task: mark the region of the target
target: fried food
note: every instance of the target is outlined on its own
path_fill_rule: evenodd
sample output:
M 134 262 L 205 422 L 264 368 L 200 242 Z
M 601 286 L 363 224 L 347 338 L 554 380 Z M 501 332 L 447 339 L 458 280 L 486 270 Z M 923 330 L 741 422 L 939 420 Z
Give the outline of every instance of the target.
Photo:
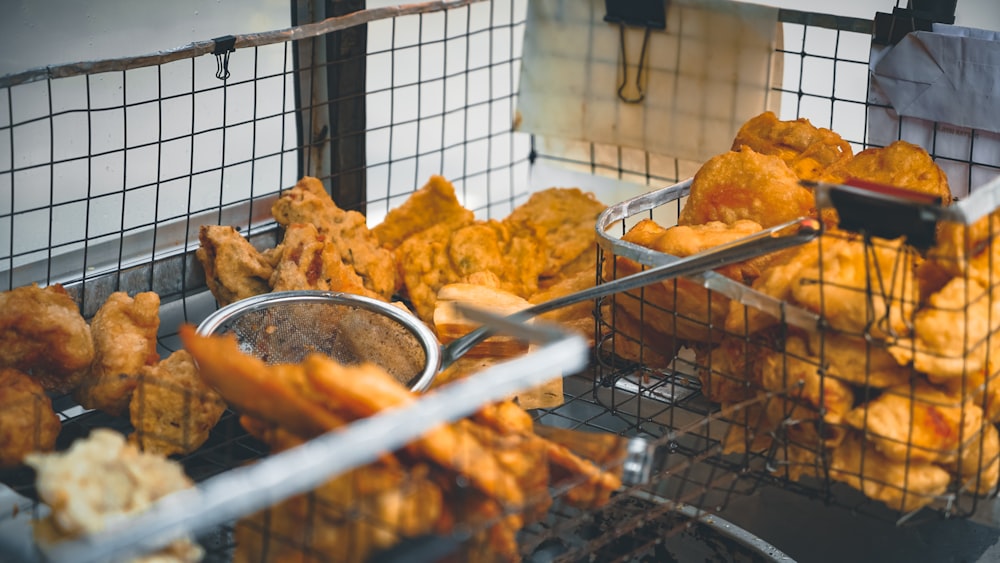
M 224 306 L 239 300 L 271 291 L 269 280 L 272 274 L 274 265 L 270 253 L 259 251 L 233 227 L 207 225 L 200 227 L 199 234 L 200 245 L 195 254 L 205 272 L 206 284 L 220 306 Z
M 621 303 L 606 301 L 602 306 L 602 318 L 606 320 L 600 327 L 602 331 L 601 351 L 616 357 L 656 369 L 666 369 L 670 367 L 681 344 L 671 335 L 662 334 L 647 324 L 642 323 L 631 315 Z M 634 296 L 622 295 L 616 298 L 622 300 L 634 299 Z M 641 305 L 634 304 L 637 309 L 641 310 Z M 611 322 L 610 326 L 606 324 L 608 318 Z
M 383 222 L 373 227 L 371 231 L 383 247 L 393 250 L 397 248 L 409 237 L 435 225 L 444 225 L 454 229 L 470 224 L 475 220 L 474 213 L 463 207 L 457 199 L 454 186 L 442 176 L 434 175 L 422 188 L 412 193 L 402 205 L 389 210 Z
M 73 394 L 78 403 L 88 409 L 97 409 L 112 415 L 120 415 L 126 412 L 139 375 L 143 367 L 153 365 L 159 361 L 157 349 L 157 335 L 160 323 L 159 313 L 160 297 L 154 292 L 145 292 L 137 294 L 134 299 L 125 292 L 112 293 L 92 318 L 91 325 L 95 355 L 90 372 Z
M 51 541 L 73 538 L 101 531 L 115 522 L 144 512 L 158 499 L 170 493 L 193 486 L 180 464 L 156 454 L 144 453 L 125 441 L 122 435 L 110 429 L 95 428 L 86 439 L 77 439 L 66 452 L 29 455 L 25 461 L 37 471 L 36 484 L 39 496 L 51 509 L 51 514 L 36 524 L 36 538 Z M 189 538 L 179 538 L 153 555 L 160 561 L 193 562 L 200 561 L 205 551 Z
M 384 300 L 383 296 L 366 288 L 364 281 L 350 265 L 344 260 L 338 247 L 321 234 L 314 225 L 306 223 L 294 223 L 287 226 L 283 240 L 274 251 L 274 269 L 269 281 L 272 291 L 307 290 L 317 290 L 341 292 L 361 295 L 375 299 Z
M 94 347 L 90 328 L 77 305 L 61 285 L 57 284 L 42 289 L 34 284 L 0 293 L 0 367 L 11 367 L 28 373 L 47 390 L 64 393 L 76 387 L 89 368 L 94 356 Z
M 343 210 L 337 206 L 318 179 L 304 176 L 293 188 L 283 193 L 273 204 L 271 211 L 278 223 L 286 227 L 295 223 L 312 223 L 320 234 L 337 247 L 343 262 L 355 270 L 367 289 L 381 296 L 383 300 L 390 301 L 398 288 L 396 268 L 391 251 L 382 247 L 374 234 L 368 229 L 365 216 L 359 212 Z
M 606 209 L 606 205 L 599 201 L 593 193 L 583 191 L 578 188 L 564 188 L 554 187 L 533 193 L 528 200 L 514 209 L 503 221 L 516 237 L 523 237 L 538 241 L 545 257 L 544 264 L 538 274 L 543 278 L 554 277 L 564 268 L 585 253 L 590 264 L 596 264 L 596 233 L 595 228 L 598 216 Z
M 396 251 L 396 259 L 400 269 L 405 296 L 410 300 L 417 315 L 429 325 L 432 321 L 438 291 L 446 284 L 464 282 L 495 287 L 522 297 L 527 297 L 537 292 L 539 273 L 543 264 L 543 256 L 536 242 L 532 239 L 515 237 L 503 223 L 494 220 L 476 222 L 454 230 L 445 225 L 436 225 L 406 239 Z
M 23 372 L 13 368 L 0 368 L 0 467 L 11 467 L 19 465 L 29 452 L 43 452 L 52 450 L 61 429 L 60 419 L 54 412 L 51 401 L 40 384 Z
M 567 306 L 539 315 L 539 318 L 557 324 L 564 329 L 573 331 L 582 336 L 588 341 L 588 347 L 594 347 L 594 303 L 590 301 L 585 301 L 574 305 Z M 597 283 L 592 264 L 590 270 L 583 270 L 565 277 L 532 295 L 528 300 L 533 306 L 592 287 Z
M 800 185 L 799 179 L 780 157 L 760 153 L 745 147 L 737 152 L 728 152 L 715 156 L 704 163 L 693 178 L 688 199 L 683 205 L 678 220 L 678 225 L 698 225 L 714 221 L 732 224 L 739 220 L 751 220 L 766 228 L 816 214 L 814 195 L 810 190 Z
M 809 350 L 812 355 L 824 358 L 836 372 L 841 379 L 849 384 L 879 389 L 906 384 L 913 374 L 909 367 L 900 365 L 890 353 L 884 343 L 834 331 L 816 331 L 809 333 Z
M 761 371 L 761 386 L 766 390 L 783 393 L 781 397 L 771 401 L 777 411 L 783 411 L 783 418 L 793 417 L 798 420 L 811 420 L 821 418 L 828 424 L 839 424 L 854 405 L 854 394 L 851 388 L 841 380 L 832 366 L 821 363 L 819 358 L 810 355 L 805 337 L 795 332 L 786 338 L 783 349 L 772 349 L 766 346 L 760 349 L 759 363 Z
M 159 453 L 165 456 L 190 453 L 202 445 L 209 437 L 209 433 L 219 420 L 227 407 L 219 394 L 206 385 L 199 376 L 197 367 L 189 353 L 179 349 L 157 364 L 143 367 L 140 371 L 137 387 L 129 406 L 130 419 L 135 432 L 129 436 L 129 441 L 138 445 L 143 451 Z
M 833 452 L 829 469 L 829 476 L 862 491 L 870 498 L 881 501 L 894 510 L 905 512 L 913 511 L 932 502 L 946 491 L 951 478 L 947 471 L 933 464 L 917 462 L 906 463 L 893 460 L 880 453 L 871 443 L 865 443 L 859 432 L 849 434 Z
M 959 480 L 966 489 L 983 496 L 989 495 L 995 491 L 1000 475 L 1000 434 L 994 424 L 987 424 L 981 428 L 967 428 L 963 435 L 963 442 L 961 454 L 953 471 L 957 472 Z
M 853 152 L 850 145 L 838 134 L 828 129 L 815 127 L 808 119 L 802 118 L 782 122 L 773 112 L 767 111 L 752 118 L 745 122 L 735 136 L 731 150 L 741 150 L 741 147 L 747 147 L 759 153 L 776 156 L 785 162 L 798 178 L 806 180 L 819 180 L 827 169 L 840 163 L 849 162 Z
M 723 403 L 734 403 L 752 398 L 760 387 L 761 377 L 761 359 L 767 344 L 732 336 L 724 336 L 717 346 L 695 346 L 695 364 L 703 395 L 712 402 Z
M 847 159 L 840 160 L 825 173 L 827 179 L 837 182 L 856 179 L 910 190 L 939 197 L 943 205 L 949 205 L 953 199 L 945 173 L 922 147 L 905 141 L 898 140 L 883 148 L 869 148 Z

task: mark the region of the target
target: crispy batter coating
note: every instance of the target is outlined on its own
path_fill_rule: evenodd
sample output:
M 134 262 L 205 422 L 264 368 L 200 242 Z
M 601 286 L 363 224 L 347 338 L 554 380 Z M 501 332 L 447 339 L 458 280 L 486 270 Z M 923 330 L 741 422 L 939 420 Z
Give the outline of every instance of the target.
M 838 134 L 826 128 L 816 128 L 808 119 L 802 118 L 782 122 L 773 112 L 767 111 L 746 121 L 735 136 L 731 150 L 739 150 L 743 147 L 748 147 L 757 152 L 780 157 L 793 170 L 797 177 L 807 180 L 816 180 L 822 177 L 826 169 L 837 164 L 850 160 L 852 153 L 851 146 Z
M 993 243 L 1000 239 L 1000 211 L 994 211 L 969 225 L 944 220 L 938 224 L 935 246 L 929 250 L 927 256 L 929 264 L 942 270 L 950 276 L 973 276 L 984 281 L 983 276 L 991 273 L 988 264 L 997 264 L 996 256 L 1000 251 L 1000 243 Z M 973 262 L 979 262 L 971 269 Z M 997 279 L 995 273 L 993 279 Z
M 396 251 L 405 293 L 419 318 L 431 324 L 438 291 L 447 284 L 462 282 L 490 285 L 525 298 L 537 292 L 539 273 L 544 259 L 537 245 L 532 239 L 513 237 L 509 229 L 500 221 L 490 220 L 464 226 L 456 230 L 444 225 L 434 226 L 408 238 Z
M 160 297 L 154 292 L 145 292 L 137 294 L 134 299 L 125 292 L 112 293 L 92 319 L 91 324 L 95 353 L 94 360 L 89 374 L 74 392 L 73 396 L 84 408 L 97 409 L 112 415 L 120 415 L 126 412 L 139 374 L 143 367 L 155 364 L 159 359 L 157 348 L 157 334 L 160 322 L 159 315 Z
M 281 242 L 274 252 L 275 266 L 270 281 L 272 291 L 303 290 L 309 289 L 342 292 L 367 296 L 375 299 L 384 300 L 383 296 L 366 288 L 363 280 L 352 267 L 345 263 L 337 246 L 320 234 L 314 225 L 306 223 L 294 223 L 287 226 L 285 234 Z
M 221 307 L 239 300 L 272 291 L 268 281 L 273 271 L 273 262 L 268 253 L 259 251 L 232 226 L 223 226 L 205 225 L 200 228 L 199 233 L 200 246 L 196 251 L 196 256 L 205 271 L 206 284 Z
M 771 420 L 790 417 L 800 420 L 811 420 L 820 418 L 828 424 L 840 424 L 844 415 L 854 407 L 854 394 L 851 388 L 840 379 L 832 366 L 823 365 L 818 358 L 809 354 L 805 337 L 797 333 L 788 336 L 783 349 L 760 348 L 759 361 L 762 387 L 767 390 L 783 393 L 783 398 L 770 401 L 775 412 L 781 412 L 783 416 Z
M 620 303 L 613 304 L 609 301 L 604 301 L 601 314 L 603 319 L 610 319 L 610 327 L 602 323 L 601 351 L 615 357 L 654 368 L 665 369 L 670 367 L 680 346 L 680 344 L 674 336 L 659 332 L 649 324 L 641 322 L 630 314 L 628 309 Z M 624 294 L 617 299 L 635 299 Z
M 718 345 L 710 346 L 695 346 L 695 363 L 703 395 L 711 401 L 721 403 L 734 403 L 752 398 L 760 388 L 761 378 L 761 361 L 765 348 L 770 344 L 727 335 L 721 339 Z
M 890 387 L 907 383 L 912 375 L 912 371 L 909 367 L 900 365 L 890 353 L 885 345 L 878 341 L 832 331 L 809 332 L 809 350 L 812 355 L 824 358 L 836 371 L 837 375 L 847 383 L 879 389 Z
M 455 229 L 471 223 L 475 220 L 473 212 L 463 207 L 457 199 L 454 186 L 442 176 L 433 175 L 423 187 L 410 195 L 404 203 L 388 212 L 382 223 L 373 227 L 371 231 L 383 247 L 393 250 L 399 247 L 405 239 L 434 225 L 447 225 Z
M 86 373 L 94 356 L 94 348 L 90 328 L 77 305 L 61 285 L 56 284 L 43 289 L 34 284 L 0 293 L 0 367 L 12 367 L 28 373 L 43 385 L 45 389 L 58 392 L 66 392 L 74 388 Z
M 688 199 L 681 210 L 678 220 L 679 225 L 697 225 L 715 221 L 719 221 L 730 224 L 742 219 L 754 221 L 765 228 L 781 224 L 802 217 L 815 215 L 815 200 L 812 192 L 799 184 L 799 179 L 780 157 L 759 153 L 749 148 L 744 148 L 737 152 L 732 151 L 715 156 L 704 163 L 693 178 Z
M 539 273 L 540 277 L 552 277 L 558 274 L 562 269 L 582 255 L 587 254 L 591 265 L 596 263 L 596 234 L 595 227 L 598 216 L 606 209 L 606 205 L 599 201 L 593 193 L 583 191 L 578 188 L 564 188 L 554 187 L 531 194 L 527 201 L 515 208 L 503 221 L 517 237 L 525 237 L 538 240 L 545 255 L 545 263 Z
M 28 453 L 38 451 L 52 451 L 61 428 L 61 422 L 52 407 L 51 401 L 40 384 L 23 372 L 13 368 L 0 368 L 0 467 L 11 467 L 19 465 Z
M 836 181 L 844 181 L 850 179 L 857 179 L 907 189 L 940 197 L 944 205 L 950 204 L 953 198 L 946 175 L 921 146 L 900 140 L 892 143 L 884 148 L 869 148 L 857 154 L 852 158 L 842 160 L 825 172 L 827 178 Z
M 198 375 L 198 369 L 189 353 L 179 349 L 157 364 L 140 369 L 138 384 L 129 406 L 130 419 L 135 432 L 129 436 L 129 441 L 138 445 L 143 451 L 160 453 L 165 456 L 190 453 L 202 445 L 209 437 L 209 433 L 219 420 L 227 406 L 220 395 L 205 384 Z
M 881 501 L 894 510 L 909 512 L 929 504 L 946 491 L 951 478 L 947 471 L 933 464 L 916 462 L 907 463 L 892 460 L 879 452 L 872 443 L 865 443 L 860 433 L 850 433 L 833 452 L 829 470 L 830 476 L 864 492 L 868 497 Z
M 337 247 L 344 263 L 353 268 L 363 281 L 365 287 L 389 302 L 398 288 L 396 270 L 392 252 L 382 247 L 374 234 L 368 229 L 365 216 L 356 211 L 343 210 L 337 206 L 318 179 L 311 177 L 304 177 L 291 189 L 283 193 L 274 203 L 271 210 L 277 222 L 286 227 L 294 223 L 312 223 L 318 231 Z
M 961 454 L 956 466 L 951 470 L 956 471 L 963 486 L 974 493 L 985 496 L 991 494 L 996 488 L 1000 474 L 1000 434 L 994 424 L 987 424 L 981 428 L 967 428 L 963 436 L 963 442 Z

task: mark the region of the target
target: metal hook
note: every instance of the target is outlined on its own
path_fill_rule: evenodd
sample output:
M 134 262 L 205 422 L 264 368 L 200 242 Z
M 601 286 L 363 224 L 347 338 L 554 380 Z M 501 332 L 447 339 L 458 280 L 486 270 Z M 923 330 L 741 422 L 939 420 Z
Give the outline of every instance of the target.
M 225 80 L 231 76 L 228 68 L 230 55 L 235 49 L 236 36 L 225 36 L 214 39 L 215 45 L 213 53 L 216 57 L 217 62 L 216 79 Z
M 638 64 L 635 79 L 635 89 L 639 96 L 630 98 L 625 95 L 624 91 L 628 83 L 628 67 L 625 37 L 625 31 L 626 27 L 625 23 L 620 23 L 620 41 L 622 68 L 622 79 L 617 91 L 618 96 L 624 103 L 639 103 L 644 99 L 645 95 L 642 85 L 642 76 L 650 33 L 650 28 L 646 26 L 645 30 Z

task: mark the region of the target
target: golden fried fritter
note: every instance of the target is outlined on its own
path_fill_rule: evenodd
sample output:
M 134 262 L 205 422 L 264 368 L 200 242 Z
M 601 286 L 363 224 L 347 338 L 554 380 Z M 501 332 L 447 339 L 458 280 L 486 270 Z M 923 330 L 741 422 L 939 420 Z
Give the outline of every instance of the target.
M 761 359 L 767 344 L 732 336 L 724 336 L 717 346 L 695 346 L 695 362 L 703 395 L 711 401 L 719 403 L 734 403 L 752 398 L 760 388 L 761 380 Z
M 38 451 L 44 452 L 52 450 L 61 429 L 61 423 L 52 406 L 51 401 L 40 384 L 23 372 L 13 368 L 0 368 L 0 467 L 10 467 L 19 465 L 28 453 Z
M 948 183 L 947 176 L 922 146 L 899 140 L 883 148 L 869 148 L 857 154 L 852 158 L 842 160 L 825 172 L 826 179 L 839 182 L 855 179 L 906 189 L 939 197 L 944 205 L 950 204 L 953 198 Z
M 783 349 L 761 348 L 759 352 L 759 364 L 761 372 L 761 384 L 764 389 L 781 393 L 790 400 L 771 400 L 774 412 L 781 412 L 781 416 L 768 415 L 774 420 L 790 417 L 800 420 L 822 419 L 828 424 L 840 424 L 845 414 L 853 408 L 855 398 L 852 389 L 838 378 L 836 371 L 830 365 L 823 365 L 817 357 L 810 355 L 804 335 L 796 334 L 788 335 Z
M 208 439 L 209 433 L 219 420 L 227 406 L 218 394 L 200 379 L 197 368 L 190 354 L 184 350 L 178 350 L 156 365 L 143 367 L 140 371 L 138 383 L 129 406 L 130 420 L 135 431 L 128 439 L 139 446 L 143 451 L 160 453 L 165 456 L 190 453 L 198 448 Z
M 342 292 L 367 296 L 375 299 L 384 300 L 383 296 L 367 289 L 363 280 L 352 267 L 345 263 L 337 246 L 320 234 L 314 225 L 305 223 L 294 223 L 288 226 L 282 241 L 274 251 L 275 265 L 270 281 L 272 291 L 303 290 L 307 289 Z
M 61 285 L 56 284 L 43 289 L 34 284 L 0 293 L 0 367 L 12 367 L 28 373 L 46 389 L 62 393 L 73 389 L 86 373 L 95 354 L 90 328 L 77 305 Z
M 143 367 L 155 364 L 160 360 L 157 350 L 157 334 L 160 322 L 159 315 L 160 297 L 154 292 L 138 293 L 133 300 L 125 291 L 111 294 L 92 319 L 91 325 L 95 354 L 90 373 L 72 395 L 84 408 L 97 409 L 112 415 L 120 415 L 126 413 L 139 374 Z
M 393 250 L 399 247 L 406 238 L 435 225 L 446 225 L 456 228 L 472 223 L 475 218 L 473 212 L 463 207 L 457 199 L 454 186 L 442 176 L 433 175 L 423 187 L 410 195 L 404 203 L 388 212 L 382 223 L 373 227 L 371 231 L 383 247 Z
M 678 220 L 679 225 L 697 225 L 715 221 L 719 221 L 730 224 L 742 219 L 751 220 L 766 228 L 804 217 L 816 215 L 814 194 L 799 183 L 799 179 L 780 157 L 760 153 L 748 148 L 735 152 L 728 152 L 715 156 L 704 163 L 693 178 L 688 199 L 683 205 Z
M 232 226 L 224 226 L 203 225 L 199 231 L 200 246 L 195 253 L 205 272 L 206 284 L 220 306 L 224 306 L 239 300 L 271 291 L 268 281 L 273 271 L 273 262 L 268 253 L 259 251 Z
M 599 215 L 606 209 L 606 205 L 599 201 L 593 193 L 585 192 L 577 188 L 560 188 L 554 187 L 531 194 L 527 201 L 514 209 L 503 221 L 517 237 L 525 237 L 538 240 L 545 256 L 545 263 L 538 275 L 545 278 L 555 276 L 565 267 L 584 254 L 588 256 L 590 264 L 596 264 L 596 222 Z
M 824 358 L 834 368 L 841 379 L 851 384 L 881 389 L 907 383 L 912 375 L 911 368 L 899 364 L 882 343 L 833 331 L 809 332 L 809 349 L 811 354 Z
M 746 121 L 736 135 L 732 145 L 732 150 L 741 150 L 741 147 L 748 147 L 756 152 L 779 157 L 791 168 L 798 178 L 806 180 L 818 180 L 828 167 L 850 160 L 852 153 L 851 146 L 836 133 L 828 129 L 814 127 L 809 120 L 804 118 L 788 121 L 780 121 L 773 112 L 767 111 Z
M 604 320 L 600 327 L 602 331 L 601 352 L 651 368 L 666 369 L 670 367 L 680 346 L 680 344 L 674 336 L 661 333 L 647 323 L 643 323 L 629 313 L 630 309 L 641 309 L 636 303 L 633 307 L 627 307 L 616 301 L 610 301 L 603 302 L 601 315 Z M 619 300 L 635 300 L 632 296 L 622 295 L 615 298 Z
M 318 179 L 305 176 L 291 189 L 283 193 L 274 203 L 271 210 L 277 222 L 286 227 L 294 223 L 310 223 L 337 248 L 344 263 L 353 268 L 369 290 L 381 296 L 383 300 L 390 301 L 397 289 L 397 274 L 392 252 L 382 247 L 374 234 L 368 229 L 365 216 L 356 211 L 346 211 L 337 206 Z

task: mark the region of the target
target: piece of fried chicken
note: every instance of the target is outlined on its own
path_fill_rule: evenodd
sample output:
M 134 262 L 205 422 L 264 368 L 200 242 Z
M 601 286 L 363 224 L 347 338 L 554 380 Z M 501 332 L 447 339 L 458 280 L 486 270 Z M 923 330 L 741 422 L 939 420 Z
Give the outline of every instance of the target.
M 412 193 L 400 206 L 390 209 L 382 222 L 371 229 L 372 233 L 383 247 L 393 250 L 397 248 L 409 237 L 435 225 L 446 225 L 457 228 L 470 224 L 475 220 L 474 213 L 463 207 L 457 198 L 454 186 L 442 176 L 433 175 L 422 188 Z
M 34 452 L 45 452 L 53 449 L 61 427 L 60 419 L 54 411 L 50 399 L 41 385 L 22 371 L 12 368 L 0 368 L 0 467 L 11 467 L 19 465 L 27 454 Z
M 273 262 L 268 253 L 259 251 L 233 227 L 207 225 L 200 227 L 199 234 L 200 245 L 195 254 L 205 272 L 206 284 L 220 306 L 224 306 L 239 300 L 271 291 L 269 280 L 273 272 Z
M 953 199 L 946 174 L 934 161 L 927 151 L 918 145 L 900 140 L 881 148 L 868 148 L 851 158 L 842 160 L 824 172 L 825 179 L 837 182 L 855 179 L 901 188 L 939 197 L 943 205 L 949 205 Z
M 226 405 L 219 394 L 202 381 L 193 359 L 186 350 L 178 350 L 155 365 L 144 366 L 140 371 L 137 385 L 129 405 L 130 420 L 135 431 L 129 437 L 129 441 L 138 445 L 143 451 L 160 453 L 165 456 L 190 453 L 198 448 L 208 439 L 211 429 L 215 426 L 226 409 Z
M 364 285 L 364 281 L 344 259 L 339 248 L 310 223 L 294 223 L 287 226 L 282 242 L 273 250 L 274 269 L 269 281 L 273 291 L 303 290 L 308 289 L 341 292 L 367 296 L 375 299 L 384 300 L 383 296 L 369 289 Z
M 293 188 L 284 192 L 272 205 L 271 211 L 278 223 L 286 227 L 295 223 L 310 223 L 337 248 L 344 263 L 352 268 L 363 281 L 365 287 L 386 301 L 390 301 L 398 288 L 396 268 L 392 252 L 382 247 L 378 239 L 367 227 L 365 216 L 357 211 L 343 210 L 337 206 L 318 179 L 304 176 Z
M 714 221 L 732 224 L 739 220 L 751 220 L 765 228 L 781 224 L 801 217 L 816 216 L 815 199 L 812 191 L 800 185 L 798 177 L 780 157 L 757 152 L 745 146 L 742 150 L 723 153 L 706 161 L 692 179 L 689 197 L 682 207 L 678 220 L 679 225 L 698 225 Z
M 737 133 L 732 144 L 732 150 L 741 150 L 741 147 L 748 147 L 756 152 L 779 157 L 788 165 L 798 178 L 806 180 L 819 180 L 828 168 L 850 160 L 852 155 L 851 146 L 835 132 L 829 129 L 815 127 L 806 117 L 788 121 L 781 121 L 773 112 L 767 111 L 746 121 Z
M 78 403 L 88 409 L 97 409 L 112 415 L 120 415 L 126 412 L 140 372 L 144 367 L 156 364 L 159 360 L 157 349 L 157 333 L 160 325 L 159 312 L 160 297 L 154 292 L 142 292 L 132 298 L 125 292 L 112 293 L 92 318 L 91 325 L 95 355 L 90 372 L 73 394 Z
M 56 284 L 45 288 L 32 284 L 0 293 L 0 367 L 12 367 L 28 373 L 47 390 L 62 393 L 72 390 L 86 374 L 94 357 L 94 347 L 90 328 L 76 303 L 61 285 Z

